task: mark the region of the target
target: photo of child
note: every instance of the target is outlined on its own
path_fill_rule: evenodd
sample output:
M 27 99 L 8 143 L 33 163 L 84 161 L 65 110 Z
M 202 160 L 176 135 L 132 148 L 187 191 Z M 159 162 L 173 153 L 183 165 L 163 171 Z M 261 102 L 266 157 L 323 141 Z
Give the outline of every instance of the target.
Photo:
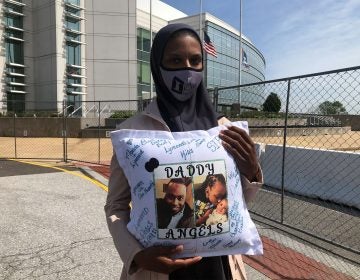
M 226 182 L 225 178 L 223 174 L 215 174 L 213 175 L 208 175 L 200 187 L 194 190 L 195 208 L 195 212 L 196 226 L 199 226 L 205 224 L 210 215 L 216 207 L 222 200 L 227 198 L 227 193 Z
M 228 219 L 227 212 L 228 214 L 228 200 L 225 198 L 219 202 L 214 210 L 210 213 L 208 218 L 206 221 L 206 225 L 215 225 L 219 223 L 224 223 L 229 220 Z

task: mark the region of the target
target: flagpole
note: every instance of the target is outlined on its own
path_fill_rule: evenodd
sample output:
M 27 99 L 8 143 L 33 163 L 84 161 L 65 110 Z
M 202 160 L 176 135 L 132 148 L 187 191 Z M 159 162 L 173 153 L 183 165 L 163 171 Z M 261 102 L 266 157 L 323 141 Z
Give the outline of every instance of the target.
M 241 82 L 241 77 L 242 61 L 243 57 L 242 44 L 242 0 L 240 0 L 240 13 L 239 30 L 240 34 L 239 47 L 239 75 L 238 79 L 239 89 L 239 97 L 238 95 L 239 101 L 238 99 L 239 105 L 239 115 L 240 117 L 241 109 L 241 86 L 240 88 Z
M 201 41 L 203 40 L 202 27 L 202 0 L 200 0 L 200 8 L 199 23 L 199 34 Z
M 152 46 L 153 37 L 152 32 L 152 0 L 150 0 L 150 49 Z M 153 82 L 151 72 L 150 73 L 150 99 L 152 99 L 153 93 Z
M 200 7 L 199 24 L 199 33 L 200 39 L 203 45 L 204 35 L 202 29 L 202 15 L 203 5 L 202 0 L 200 0 Z M 207 89 L 207 68 L 205 59 L 203 59 L 203 73 L 204 85 Z

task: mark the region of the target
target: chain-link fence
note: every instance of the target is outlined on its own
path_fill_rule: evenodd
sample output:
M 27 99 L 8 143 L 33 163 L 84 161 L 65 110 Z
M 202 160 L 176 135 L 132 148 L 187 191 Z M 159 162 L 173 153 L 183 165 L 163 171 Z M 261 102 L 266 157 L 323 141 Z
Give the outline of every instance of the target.
M 237 119 L 245 119 L 249 122 L 250 132 L 253 140 L 260 144 L 261 154 L 260 160 L 264 175 L 265 185 L 250 208 L 253 213 L 295 229 L 345 247 L 356 254 L 360 253 L 360 218 L 360 73 L 359 66 L 342 70 L 259 83 L 212 90 L 212 97 L 218 111 Z
M 264 174 L 265 186 L 251 206 L 251 213 L 334 243 L 341 246 L 354 253 L 360 253 L 360 175 L 360 66 L 345 69 L 245 85 L 209 90 L 215 109 L 233 120 L 248 120 L 252 139 L 259 144 L 261 166 Z M 0 158 L 47 159 L 81 161 L 108 165 L 113 152 L 109 136 L 118 123 L 142 110 L 146 103 L 135 100 L 125 101 L 106 101 L 84 102 L 80 104 L 65 102 L 60 103 L 32 102 L 17 105 L 16 101 L 8 102 L 8 106 L 0 118 Z
M 139 105 L 137 100 L 127 100 L 125 101 L 86 101 L 77 106 L 73 103 L 65 102 L 23 102 L 22 106 L 15 103 L 21 103 L 16 101 L 9 102 L 7 112 L 2 114 L 0 118 L 0 158 L 43 159 L 52 159 L 66 161 L 72 160 L 103 164 L 108 164 L 112 154 L 112 148 L 110 138 L 110 132 L 115 129 L 116 125 L 131 116 L 138 112 Z M 14 108 L 27 108 L 24 110 L 18 110 L 10 111 L 9 107 Z

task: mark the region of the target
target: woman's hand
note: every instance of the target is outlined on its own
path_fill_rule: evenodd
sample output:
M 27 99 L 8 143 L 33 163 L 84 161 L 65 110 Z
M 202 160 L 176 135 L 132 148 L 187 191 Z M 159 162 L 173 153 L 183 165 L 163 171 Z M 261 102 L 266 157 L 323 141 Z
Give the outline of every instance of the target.
M 251 182 L 258 181 L 259 166 L 255 147 L 254 143 L 246 131 L 235 126 L 231 126 L 226 130 L 220 131 L 219 138 L 223 141 L 223 145 L 226 150 L 232 155 L 235 161 L 240 172 Z
M 134 256 L 134 260 L 137 266 L 144 269 L 161 273 L 168 274 L 175 270 L 189 266 L 196 263 L 203 258 L 199 256 L 190 258 L 182 259 L 172 259 L 171 256 L 178 253 L 183 252 L 183 248 L 182 244 L 177 246 L 157 246 L 146 248 L 138 253 Z

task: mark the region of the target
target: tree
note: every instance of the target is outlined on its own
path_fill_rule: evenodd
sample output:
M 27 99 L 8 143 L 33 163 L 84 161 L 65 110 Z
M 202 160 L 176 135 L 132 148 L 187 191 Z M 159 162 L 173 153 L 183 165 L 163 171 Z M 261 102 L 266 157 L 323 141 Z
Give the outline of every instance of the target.
M 332 102 L 328 101 L 324 101 L 318 106 L 318 110 L 320 114 L 327 115 L 343 114 L 347 114 L 347 112 L 345 108 L 341 102 L 337 101 Z
M 273 112 L 277 113 L 280 111 L 281 105 L 281 101 L 277 94 L 273 92 L 271 92 L 263 104 L 263 111 L 268 112 Z

